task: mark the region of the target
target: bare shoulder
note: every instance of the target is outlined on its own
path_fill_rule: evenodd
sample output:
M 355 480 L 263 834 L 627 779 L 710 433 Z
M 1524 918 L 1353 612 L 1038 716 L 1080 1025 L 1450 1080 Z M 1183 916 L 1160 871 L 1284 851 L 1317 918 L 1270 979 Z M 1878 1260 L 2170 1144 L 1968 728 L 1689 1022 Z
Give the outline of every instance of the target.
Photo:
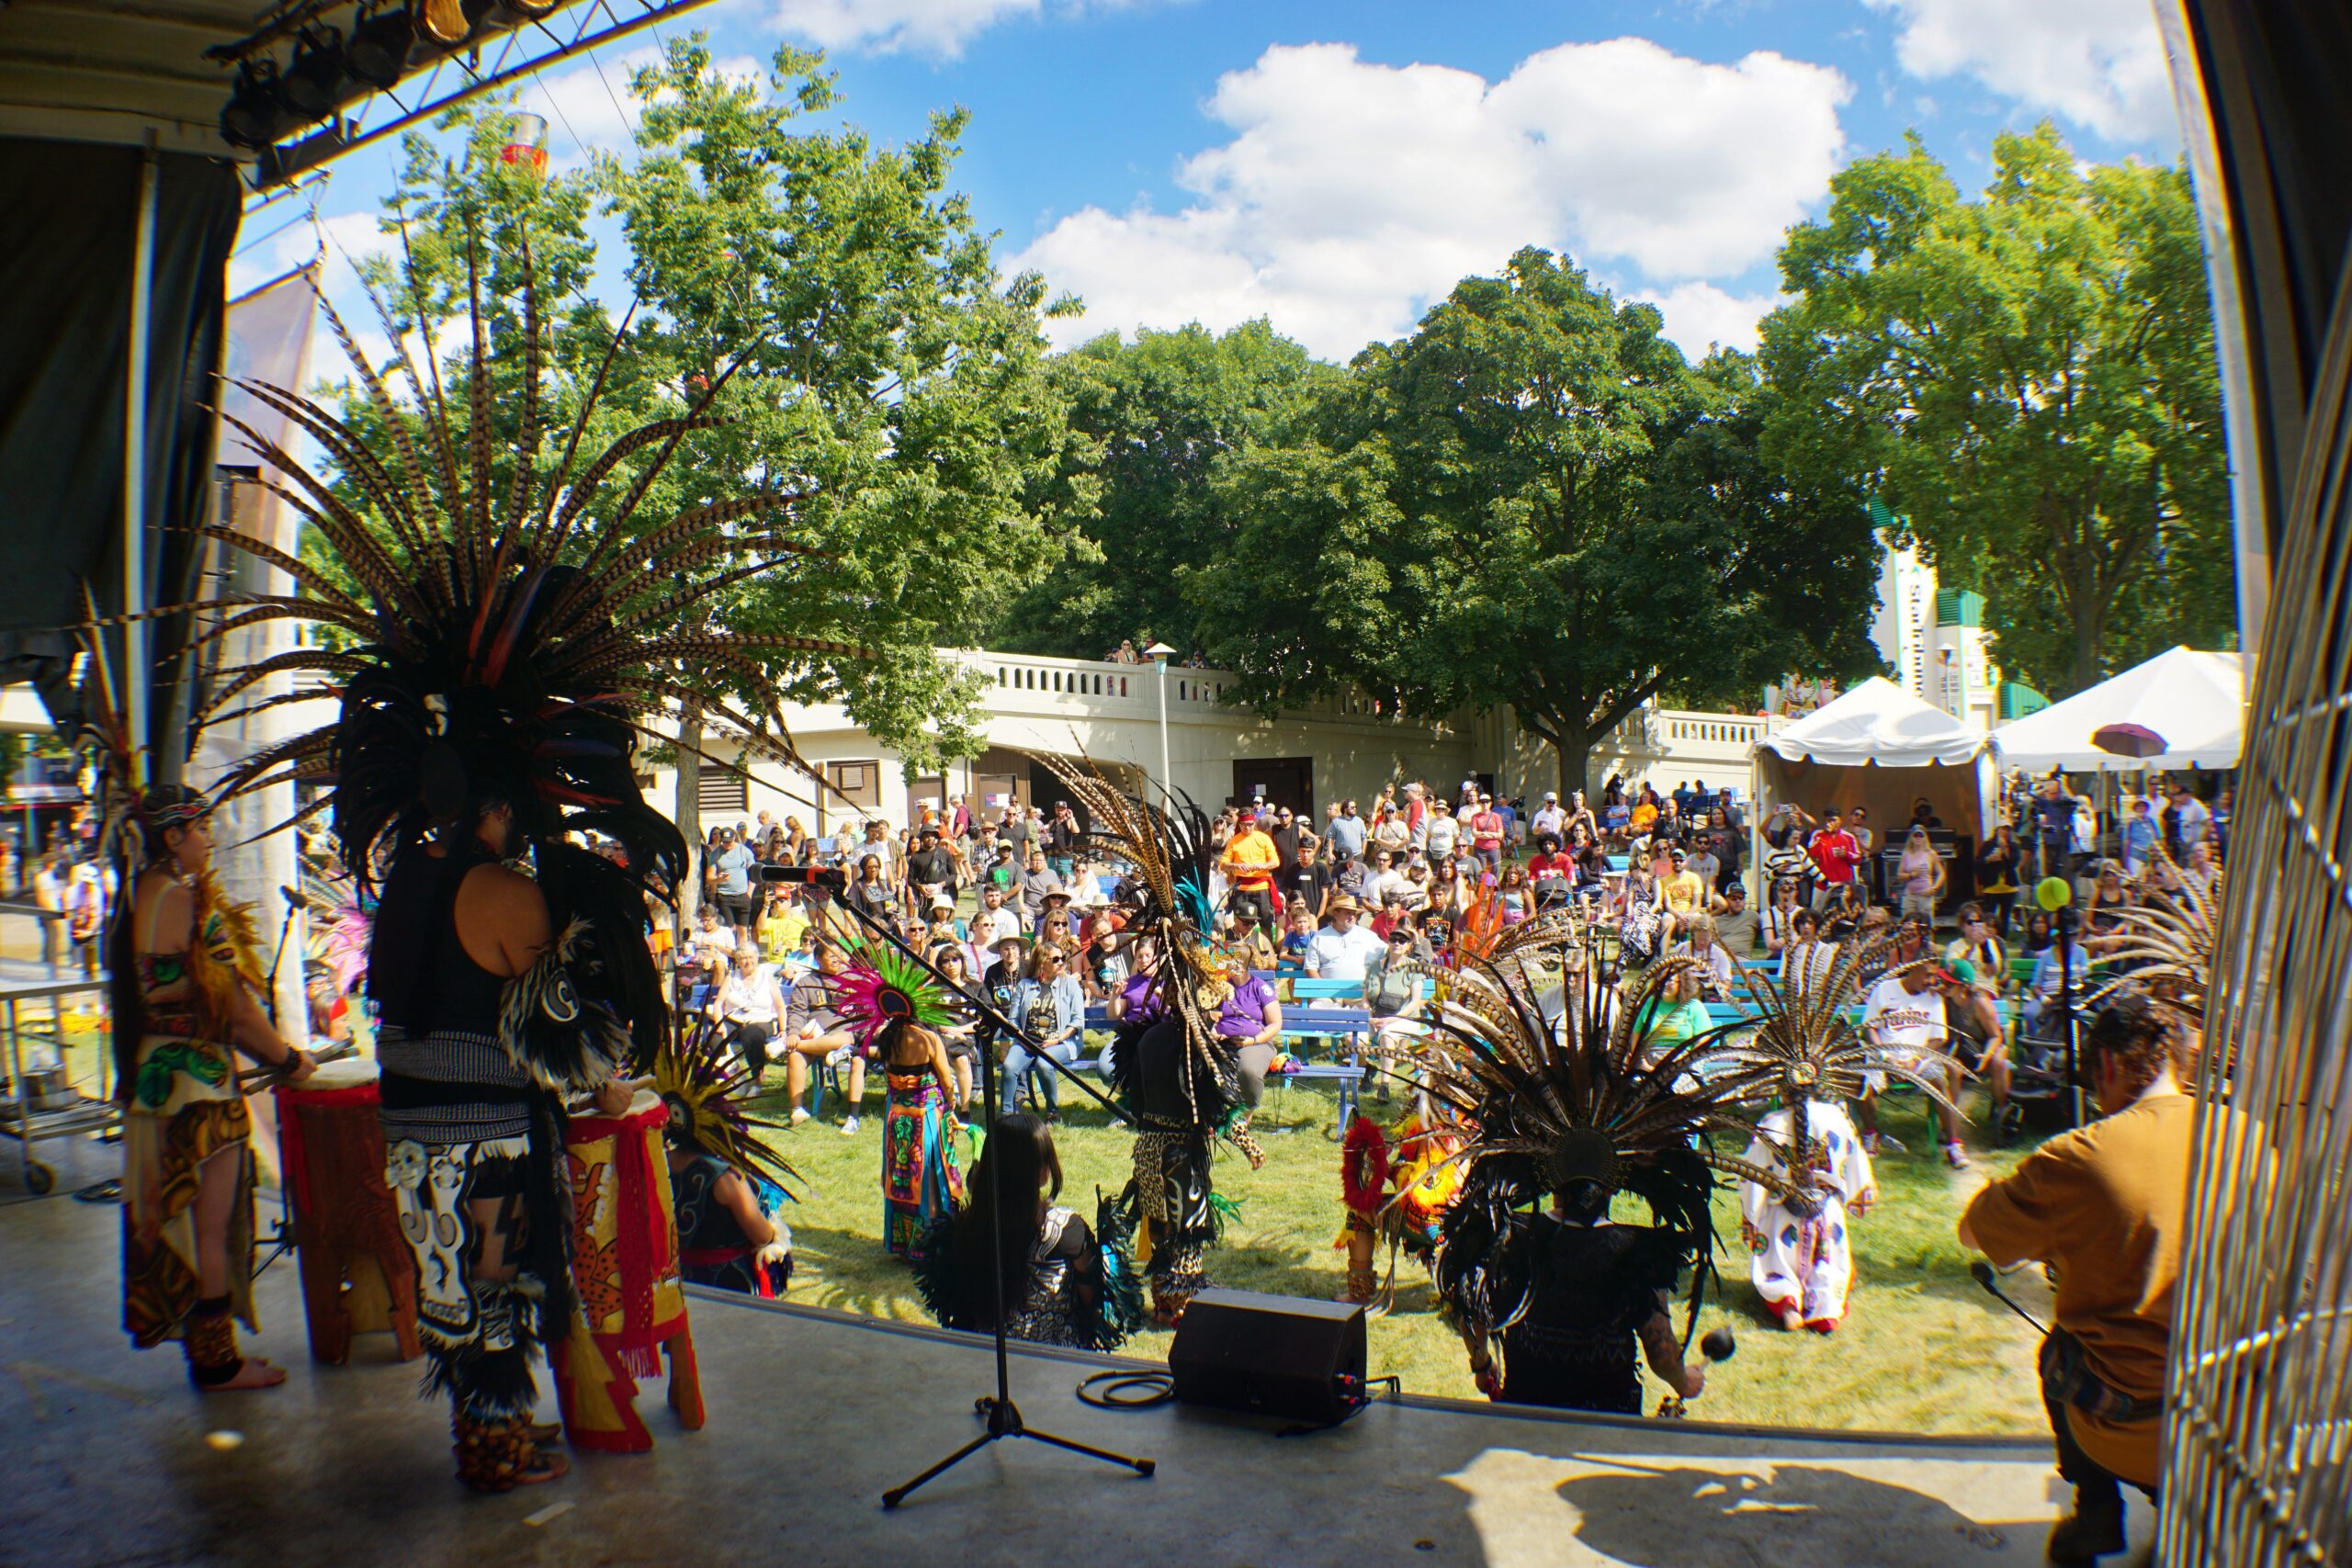
M 141 928 L 149 939 L 140 945 L 149 952 L 178 952 L 187 947 L 194 922 L 195 902 L 193 890 L 174 877 L 157 871 L 142 874 L 138 883 L 135 896 Z

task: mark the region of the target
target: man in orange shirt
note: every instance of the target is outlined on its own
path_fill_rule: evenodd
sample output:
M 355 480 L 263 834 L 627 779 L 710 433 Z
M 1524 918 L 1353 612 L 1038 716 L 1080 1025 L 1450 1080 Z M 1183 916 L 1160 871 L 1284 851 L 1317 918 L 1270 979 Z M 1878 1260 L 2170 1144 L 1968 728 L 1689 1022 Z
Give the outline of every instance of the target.
M 2054 1327 L 2042 1346 L 2039 1369 L 2061 1476 L 2076 1488 L 2075 1510 L 2054 1527 L 2046 1550 L 2052 1562 L 2083 1563 L 2126 1548 L 2120 1483 L 2128 1481 L 2154 1497 L 2158 1477 L 2160 1410 L 2186 1211 L 2195 1106 L 2174 1076 L 2178 1027 L 2171 1012 L 2132 995 L 2102 1010 L 2088 1032 L 2085 1070 L 2096 1089 L 2102 1119 L 2050 1141 L 2025 1160 L 2011 1177 L 1989 1183 L 1971 1202 L 1959 1224 L 1959 1239 L 2003 1267 L 2033 1258 L 2055 1270 Z
M 1257 813 L 1245 812 L 1240 818 L 1239 829 L 1229 841 L 1219 863 L 1233 890 L 1235 912 L 1253 908 L 1261 925 L 1271 925 L 1277 914 L 1273 899 L 1273 882 L 1280 862 L 1279 852 L 1271 837 L 1261 828 Z

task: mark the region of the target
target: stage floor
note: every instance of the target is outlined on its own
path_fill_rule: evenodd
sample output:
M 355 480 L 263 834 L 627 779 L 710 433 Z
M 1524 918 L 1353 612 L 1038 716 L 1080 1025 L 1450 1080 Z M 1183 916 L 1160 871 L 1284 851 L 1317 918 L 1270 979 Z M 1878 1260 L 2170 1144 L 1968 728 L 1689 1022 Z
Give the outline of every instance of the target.
M 135 1354 L 119 1330 L 117 1209 L 61 1197 L 0 1205 L 0 1418 L 15 1447 L 0 1502 L 0 1562 L 53 1568 L 83 1563 L 429 1564 L 447 1562 L 866 1564 L 873 1563 L 1496 1564 L 1824 1565 L 2038 1563 L 2058 1483 L 2041 1444 L 1768 1434 L 1699 1425 L 1558 1418 L 1431 1400 L 1374 1404 L 1338 1431 L 1279 1438 L 1268 1423 L 1174 1408 L 1120 1414 L 1081 1406 L 1070 1389 L 1102 1361 L 1034 1350 L 1013 1357 L 1014 1394 L 1030 1423 L 1083 1441 L 1156 1458 L 1150 1480 L 1027 1441 L 999 1443 L 886 1514 L 878 1496 L 975 1434 L 972 1402 L 993 1380 L 986 1343 L 809 1309 L 697 1293 L 691 1306 L 710 1424 L 698 1435 L 679 1432 L 653 1384 L 638 1401 L 658 1440 L 648 1456 L 578 1456 L 567 1480 L 496 1497 L 469 1495 L 452 1479 L 446 1413 L 415 1400 L 416 1367 L 393 1363 L 389 1335 L 361 1336 L 345 1369 L 310 1362 L 291 1261 L 264 1274 L 258 1350 L 291 1369 L 288 1384 L 266 1393 L 199 1397 L 186 1384 L 176 1348 Z M 108 1156 L 84 1139 L 60 1190 L 104 1174 Z M 2143 1560 L 2153 1519 L 2134 1502 L 2132 1559 Z

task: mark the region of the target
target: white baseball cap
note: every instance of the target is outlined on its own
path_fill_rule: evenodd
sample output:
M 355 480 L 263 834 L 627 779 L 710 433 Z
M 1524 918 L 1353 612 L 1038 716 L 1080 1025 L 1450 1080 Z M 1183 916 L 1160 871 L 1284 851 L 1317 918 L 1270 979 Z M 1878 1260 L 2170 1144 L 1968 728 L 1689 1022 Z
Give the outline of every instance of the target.
M 1554 791 L 1546 791 L 1543 798 L 1548 802 L 1555 802 L 1558 798 L 1557 793 Z

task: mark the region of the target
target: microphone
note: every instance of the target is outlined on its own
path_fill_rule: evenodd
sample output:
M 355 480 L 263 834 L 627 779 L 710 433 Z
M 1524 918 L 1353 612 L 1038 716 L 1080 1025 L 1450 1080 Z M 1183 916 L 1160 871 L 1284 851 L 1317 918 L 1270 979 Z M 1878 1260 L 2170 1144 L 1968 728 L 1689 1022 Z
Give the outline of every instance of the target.
M 1970 1264 L 1970 1273 L 1976 1282 L 2041 1333 L 2048 1335 L 2049 1329 L 2003 1292 L 1998 1284 L 1996 1269 L 1988 1261 L 1980 1258 Z
M 819 865 L 787 865 L 762 863 L 751 868 L 752 880 L 763 884 L 779 884 L 820 886 L 834 890 L 844 890 L 847 885 L 847 874 L 840 868 Z

